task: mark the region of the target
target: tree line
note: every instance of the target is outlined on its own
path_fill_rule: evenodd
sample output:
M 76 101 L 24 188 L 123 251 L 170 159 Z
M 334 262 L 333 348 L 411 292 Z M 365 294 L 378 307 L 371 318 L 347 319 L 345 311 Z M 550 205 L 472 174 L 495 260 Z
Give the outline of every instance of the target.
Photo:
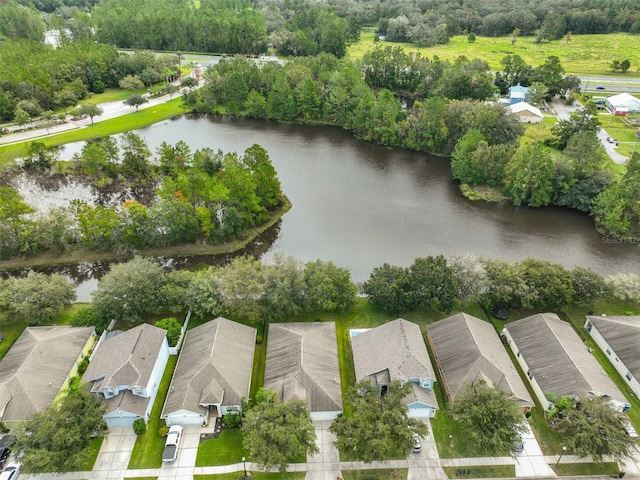
M 251 146 L 242 154 L 216 152 L 207 148 L 192 152 L 184 142 L 171 145 L 164 143 L 158 148 L 157 155 L 153 156 L 144 141 L 136 134 L 128 131 L 118 142 L 112 137 L 88 144 L 67 164 L 56 160 L 57 151 L 36 142 L 31 144 L 20 168 L 27 173 L 46 171 L 60 178 L 70 178 L 69 172 L 83 177 L 98 190 L 117 191 L 127 187 L 133 197 L 119 206 L 75 200 L 71 205 L 39 213 L 24 201 L 16 190 L 8 186 L 0 187 L 0 215 L 2 219 L 0 257 L 29 256 L 46 252 L 61 254 L 80 245 L 92 250 L 125 253 L 147 248 L 192 243 L 221 243 L 243 236 L 248 228 L 266 223 L 273 211 L 281 207 L 285 200 L 274 168 L 266 151 L 258 145 Z

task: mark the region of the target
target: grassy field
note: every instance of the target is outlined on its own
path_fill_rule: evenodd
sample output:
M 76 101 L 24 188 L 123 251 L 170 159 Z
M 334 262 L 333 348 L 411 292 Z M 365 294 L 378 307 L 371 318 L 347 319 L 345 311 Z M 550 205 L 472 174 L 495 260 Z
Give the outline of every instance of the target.
M 474 43 L 469 43 L 466 36 L 454 36 L 448 44 L 431 47 L 416 47 L 411 44 L 404 43 L 380 42 L 376 44 L 387 46 L 400 46 L 409 52 L 418 52 L 423 56 L 431 58 L 437 55 L 440 59 L 453 60 L 462 55 L 470 59 L 479 58 L 486 61 L 492 70 L 502 70 L 501 60 L 507 55 L 517 54 L 527 63 L 534 66 L 540 65 L 550 56 L 557 56 L 567 73 L 584 75 L 640 77 L 640 51 L 637 47 L 639 37 L 629 34 L 609 34 L 607 35 L 573 35 L 570 43 L 563 40 L 535 44 L 535 37 L 519 37 L 512 46 L 510 37 L 478 37 Z M 366 52 L 374 47 L 374 33 L 370 29 L 361 34 L 360 41 L 348 48 L 348 56 L 353 59 L 359 59 Z M 631 69 L 625 74 L 611 72 L 610 65 L 613 59 L 630 59 Z
M 256 480 L 304 480 L 306 476 L 306 472 L 301 472 L 271 473 L 261 472 L 251 472 L 251 479 Z M 194 480 L 238 480 L 239 476 L 238 472 L 233 472 L 217 475 L 193 475 Z
M 220 434 L 218 438 L 206 440 L 200 443 L 197 453 L 196 460 L 196 467 L 200 467 L 212 465 L 227 465 L 241 463 L 243 457 L 249 458 L 249 452 L 242 447 L 242 431 L 236 427 L 231 429 L 224 429 Z
M 80 101 L 79 104 L 84 104 L 91 103 L 96 104 L 119 101 L 123 101 L 131 95 L 135 93 L 142 94 L 148 90 L 145 88 L 134 91 L 123 90 L 121 89 L 111 88 L 113 89 L 107 89 L 102 93 L 98 94 L 94 94 L 87 98 Z
M 486 466 L 473 466 L 465 468 L 465 471 L 470 470 L 470 473 L 465 475 L 455 474 L 461 470 L 459 467 L 443 467 L 443 468 L 449 479 L 480 478 L 504 478 L 515 477 L 515 465 L 488 465 Z
M 154 405 L 150 414 L 150 419 L 145 433 L 139 436 L 136 440 L 128 466 L 129 469 L 158 468 L 162 465 L 162 453 L 164 448 L 165 438 L 159 435 L 159 428 L 164 425 L 164 421 L 160 419 L 161 413 L 175 367 L 177 363 L 178 356 L 170 356 L 157 393 Z
M 616 474 L 620 471 L 616 462 L 605 462 L 600 464 L 586 463 L 561 463 L 557 466 L 554 464 L 550 465 L 551 467 L 558 476 L 569 476 L 592 475 L 609 475 Z
M 356 470 L 342 470 L 341 472 L 344 480 L 382 480 L 397 479 L 399 480 L 406 479 L 408 475 L 408 469 L 399 469 L 378 469 Z
M 37 140 L 47 145 L 54 146 L 75 142 L 90 140 L 145 127 L 149 125 L 181 115 L 184 111 L 182 104 L 182 99 L 178 97 L 168 102 L 112 119 L 99 122 L 89 126 L 68 132 L 43 138 Z M 0 157 L 5 164 L 23 154 L 26 142 L 16 144 L 0 146 Z

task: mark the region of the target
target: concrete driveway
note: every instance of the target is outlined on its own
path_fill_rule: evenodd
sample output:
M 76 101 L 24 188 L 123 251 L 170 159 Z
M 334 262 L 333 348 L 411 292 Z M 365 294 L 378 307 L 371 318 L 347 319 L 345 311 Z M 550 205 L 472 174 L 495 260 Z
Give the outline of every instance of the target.
M 516 477 L 522 477 L 526 478 L 537 477 L 552 477 L 556 476 L 554 471 L 550 467 L 528 423 L 526 423 L 527 431 L 521 436 L 523 442 L 524 448 L 523 452 L 517 453 L 515 457 L 515 469 Z
M 334 445 L 335 435 L 328 430 L 332 421 L 319 421 L 314 423 L 316 434 L 316 444 L 319 449 L 319 453 L 314 455 L 307 455 L 307 467 L 306 480 L 335 480 L 341 476 L 339 453 Z
M 422 447 L 420 453 L 411 453 L 408 458 L 408 473 L 407 480 L 443 480 L 448 478 L 440 465 L 439 455 L 436 444 L 431 425 L 428 419 L 423 420 L 427 425 L 428 432 L 426 436 L 420 439 Z

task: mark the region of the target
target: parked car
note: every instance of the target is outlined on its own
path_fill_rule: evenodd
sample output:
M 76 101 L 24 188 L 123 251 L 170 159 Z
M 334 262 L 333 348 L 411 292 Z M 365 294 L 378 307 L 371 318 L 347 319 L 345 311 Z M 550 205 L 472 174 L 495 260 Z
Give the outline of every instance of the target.
M 606 102 L 602 99 L 597 99 L 596 101 L 595 99 L 595 104 L 598 105 L 602 105 Z
M 163 462 L 173 462 L 177 458 L 177 454 L 181 436 L 183 431 L 182 427 L 178 425 L 170 426 L 170 429 L 168 433 L 162 458 Z
M 615 143 L 615 139 L 613 139 L 613 138 L 609 136 L 608 138 L 607 136 L 607 142 L 610 143 Z
M 0 447 L 0 468 L 2 468 L 8 459 L 8 458 L 10 454 L 10 449 L 7 447 Z
M 415 432 L 412 436 L 412 452 L 415 453 L 419 453 L 421 450 L 421 445 L 420 436 L 416 433 Z
M 521 437 L 517 437 L 519 438 L 513 443 L 512 450 L 515 453 L 520 453 L 524 451 L 524 444 Z
M 0 480 L 16 480 L 19 474 L 22 467 L 22 464 L 18 462 L 12 462 L 7 464 L 0 474 Z
M 621 422 L 623 427 L 625 431 L 630 437 L 634 438 L 638 438 L 639 436 L 637 432 L 634 427 L 628 419 L 621 419 Z

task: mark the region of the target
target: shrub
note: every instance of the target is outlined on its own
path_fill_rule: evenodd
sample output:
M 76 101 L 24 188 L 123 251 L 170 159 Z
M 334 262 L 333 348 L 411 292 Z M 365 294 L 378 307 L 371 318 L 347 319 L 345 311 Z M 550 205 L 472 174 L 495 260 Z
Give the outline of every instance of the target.
M 242 415 L 239 413 L 229 413 L 223 416 L 223 421 L 226 427 L 229 428 L 236 428 L 240 426 L 242 422 Z
M 257 335 L 256 338 L 256 344 L 261 344 L 263 341 L 263 336 L 261 335 Z
M 86 307 L 75 312 L 71 319 L 71 324 L 77 326 L 93 326 L 96 328 L 96 332 L 99 334 L 105 329 L 107 324 L 106 320 L 100 318 L 92 307 Z
M 167 330 L 167 338 L 169 346 L 172 347 L 176 345 L 180 338 L 182 325 L 178 321 L 175 317 L 169 317 L 156 321 L 154 326 Z
M 167 436 L 170 429 L 168 426 L 164 425 L 165 426 L 161 426 L 158 431 L 159 436 L 163 437 Z
M 145 433 L 147 429 L 147 425 L 144 419 L 141 418 L 137 418 L 133 423 L 133 427 L 134 433 L 138 436 L 139 436 Z
M 86 370 L 89 364 L 89 359 L 90 358 L 86 357 L 79 362 L 77 372 L 79 376 L 82 376 Z

